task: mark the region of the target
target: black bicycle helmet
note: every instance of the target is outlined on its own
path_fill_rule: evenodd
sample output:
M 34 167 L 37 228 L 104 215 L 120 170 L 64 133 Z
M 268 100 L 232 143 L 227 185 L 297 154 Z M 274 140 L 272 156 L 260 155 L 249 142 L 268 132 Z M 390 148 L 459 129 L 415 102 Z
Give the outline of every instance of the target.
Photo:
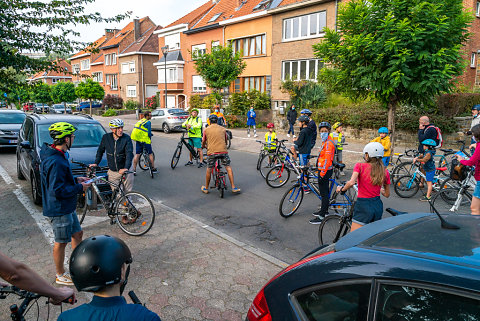
M 304 122 L 308 123 L 310 120 L 308 116 L 304 115 L 303 115 L 299 117 L 298 120 L 300 122 Z
M 323 128 L 327 128 L 329 131 L 331 128 L 331 126 L 329 122 L 320 122 L 318 126 L 319 129 Z
M 82 291 L 95 292 L 108 285 L 116 284 L 121 281 L 121 269 L 124 263 L 128 264 L 132 263 L 132 256 L 128 247 L 121 239 L 107 235 L 99 235 L 84 240 L 76 247 L 71 256 L 69 266 L 72 280 L 78 291 Z M 127 269 L 126 279 L 128 278 L 129 267 Z M 126 284 L 126 280 L 122 286 L 122 291 Z
M 312 115 L 312 111 L 311 111 L 308 109 L 304 109 L 299 113 L 303 114 L 307 114 L 306 115 L 310 116 Z
M 209 117 L 210 122 L 211 124 L 215 124 L 218 123 L 218 116 L 214 114 L 210 114 Z
M 480 111 L 480 104 L 479 104 L 472 106 L 472 108 L 470 109 Z

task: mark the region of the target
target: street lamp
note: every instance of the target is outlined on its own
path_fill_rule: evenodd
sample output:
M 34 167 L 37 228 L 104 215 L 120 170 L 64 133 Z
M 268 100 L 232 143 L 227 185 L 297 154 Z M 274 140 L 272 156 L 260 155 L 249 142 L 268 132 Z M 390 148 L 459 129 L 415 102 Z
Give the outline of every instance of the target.
M 167 66 L 166 68 L 167 59 L 168 49 L 168 45 L 161 47 L 161 49 L 164 57 L 165 67 L 165 102 L 165 108 L 167 108 Z

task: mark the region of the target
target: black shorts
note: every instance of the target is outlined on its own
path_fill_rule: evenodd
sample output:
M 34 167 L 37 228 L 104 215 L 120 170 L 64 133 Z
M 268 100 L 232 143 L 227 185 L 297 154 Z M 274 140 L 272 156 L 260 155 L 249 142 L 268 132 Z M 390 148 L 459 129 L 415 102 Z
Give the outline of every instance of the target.
M 231 162 L 230 158 L 228 154 L 215 154 L 211 155 L 208 155 L 207 166 L 209 168 L 213 168 L 215 167 L 215 163 L 217 159 L 220 159 L 223 166 L 230 166 Z

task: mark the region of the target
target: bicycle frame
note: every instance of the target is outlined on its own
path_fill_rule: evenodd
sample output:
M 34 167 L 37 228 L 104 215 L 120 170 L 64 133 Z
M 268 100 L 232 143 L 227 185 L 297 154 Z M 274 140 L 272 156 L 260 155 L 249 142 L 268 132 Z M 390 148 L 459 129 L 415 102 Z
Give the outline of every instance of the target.
M 180 140 L 179 145 L 180 145 L 183 143 L 189 151 L 194 157 L 195 158 L 197 158 L 197 150 L 196 152 L 193 146 L 193 144 L 190 144 L 191 140 L 189 137 L 185 137 L 186 132 L 183 132 Z
M 469 186 L 470 180 L 473 174 L 473 169 L 469 171 L 469 172 L 466 179 L 463 181 L 457 195 L 457 200 L 456 198 L 455 202 L 449 211 L 453 212 L 457 211 L 463 199 L 463 196 Z

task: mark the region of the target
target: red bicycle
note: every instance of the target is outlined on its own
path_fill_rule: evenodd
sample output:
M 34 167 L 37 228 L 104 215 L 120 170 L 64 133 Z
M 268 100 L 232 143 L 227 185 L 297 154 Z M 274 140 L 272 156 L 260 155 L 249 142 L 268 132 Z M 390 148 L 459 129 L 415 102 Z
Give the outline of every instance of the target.
M 220 193 L 220 197 L 223 198 L 224 196 L 224 192 L 227 188 L 225 177 L 225 173 L 226 174 L 221 165 L 221 161 L 224 157 L 225 156 L 221 155 L 215 157 L 215 165 L 212 172 L 213 178 L 214 178 L 215 186 L 219 191 Z

